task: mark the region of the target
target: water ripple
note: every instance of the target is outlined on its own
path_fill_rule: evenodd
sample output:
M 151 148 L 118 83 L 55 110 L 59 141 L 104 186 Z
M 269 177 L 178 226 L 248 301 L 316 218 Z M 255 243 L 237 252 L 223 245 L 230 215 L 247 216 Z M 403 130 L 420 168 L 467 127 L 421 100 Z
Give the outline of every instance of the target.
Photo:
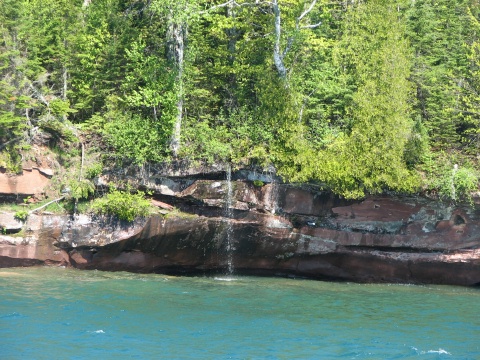
M 2 277 L 0 285 L 0 353 L 4 359 L 39 359 L 64 358 L 66 354 L 75 354 L 72 359 L 98 358 L 105 359 L 129 358 L 216 359 L 424 359 L 477 359 L 479 352 L 480 317 L 471 315 L 480 313 L 480 292 L 476 289 L 435 286 L 428 287 L 337 283 L 300 280 L 220 276 L 215 278 L 201 277 L 169 277 L 154 275 L 38 268 L 34 269 L 14 269 L 19 275 Z M 39 352 L 38 348 L 48 348 L 48 354 Z
M 20 318 L 25 317 L 25 316 L 19 313 L 15 312 L 7 314 L 3 315 L 0 315 L 0 319 L 9 318 Z

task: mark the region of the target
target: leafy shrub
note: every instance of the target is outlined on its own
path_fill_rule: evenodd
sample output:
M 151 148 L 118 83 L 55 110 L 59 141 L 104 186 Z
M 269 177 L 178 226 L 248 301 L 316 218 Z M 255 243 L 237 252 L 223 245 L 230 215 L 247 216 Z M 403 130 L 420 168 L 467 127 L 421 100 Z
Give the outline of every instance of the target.
M 48 116 L 39 121 L 39 127 L 43 130 L 51 134 L 57 140 L 62 140 L 67 143 L 75 143 L 79 141 L 75 134 L 73 130 L 74 126 L 67 121 L 63 122 L 56 118 Z
M 471 200 L 471 193 L 478 191 L 478 183 L 479 179 L 478 174 L 474 169 L 462 167 L 457 170 L 454 177 L 454 183 L 457 193 L 464 197 L 468 200 Z
M 98 176 L 102 173 L 103 167 L 101 163 L 95 163 L 86 168 L 86 176 L 88 179 L 92 179 Z
M 70 108 L 70 104 L 69 100 L 55 99 L 54 99 L 50 101 L 49 106 L 49 107 L 51 111 L 54 115 L 61 116 L 67 115 L 70 113 L 74 113 L 78 111 Z
M 127 191 L 121 191 L 113 188 L 108 194 L 101 198 L 95 200 L 92 205 L 92 210 L 96 213 L 117 216 L 120 220 L 132 221 L 139 217 L 146 217 L 150 212 L 151 207 L 149 201 L 144 197 L 145 193 L 138 190 L 136 194 L 132 194 L 127 188 Z
M 439 189 L 440 195 L 453 201 L 464 200 L 473 205 L 472 194 L 473 192 L 478 191 L 478 175 L 474 169 L 463 167 L 456 167 L 456 164 L 455 167 L 446 172 L 439 180 Z
M 22 170 L 22 160 L 19 152 L 15 145 L 10 147 L 6 147 L 8 148 L 3 150 L 5 151 L 0 151 L 0 166 L 6 169 L 8 173 L 14 173 L 19 174 Z
M 423 167 L 426 172 L 427 177 L 426 182 L 427 188 L 437 190 L 439 197 L 447 200 L 458 201 L 466 201 L 473 205 L 472 194 L 478 190 L 479 175 L 472 164 L 467 160 L 463 159 L 452 154 L 438 153 L 435 158 L 429 158 Z
M 26 210 L 19 210 L 14 214 L 14 218 L 21 221 L 25 221 L 27 218 L 29 214 L 30 213 Z
M 126 158 L 131 159 L 138 164 L 142 164 L 148 161 L 159 161 L 163 160 L 163 156 L 166 152 L 170 138 L 170 133 L 163 129 L 160 122 L 134 114 L 120 114 L 114 118 L 105 125 L 106 138 L 109 144 L 115 148 L 115 152 L 119 155 Z
M 425 159 L 428 153 L 429 149 L 429 140 L 427 130 L 422 123 L 420 119 L 417 119 L 413 127 L 412 132 L 409 137 L 406 144 L 405 143 L 404 158 L 405 162 L 410 169 L 413 169 L 415 165 L 422 163 Z
M 183 136 L 185 144 L 180 150 L 180 155 L 184 157 L 199 160 L 204 160 L 208 163 L 213 163 L 216 161 L 227 161 L 230 159 L 232 151 L 232 144 L 231 135 L 225 126 L 212 126 L 206 121 L 199 121 L 184 129 Z
M 94 185 L 91 181 L 87 180 L 72 180 L 69 182 L 70 190 L 70 196 L 74 199 L 78 201 L 80 199 L 88 199 L 89 196 L 94 194 L 95 189 Z
M 260 180 L 254 180 L 253 183 L 254 186 L 258 187 L 262 187 L 264 186 L 264 182 Z

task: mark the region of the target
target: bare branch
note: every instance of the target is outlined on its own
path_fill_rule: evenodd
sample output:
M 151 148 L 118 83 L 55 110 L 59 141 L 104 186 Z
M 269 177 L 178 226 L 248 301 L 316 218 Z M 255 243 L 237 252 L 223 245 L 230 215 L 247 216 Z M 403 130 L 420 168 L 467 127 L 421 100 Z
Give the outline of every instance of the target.
M 290 49 L 293 44 L 293 37 L 289 37 L 287 41 L 287 44 L 284 50 L 282 55 L 282 59 L 284 58 Z
M 226 7 L 230 5 L 234 7 L 252 6 L 256 6 L 266 4 L 271 5 L 274 3 L 270 1 L 264 1 L 246 2 L 239 3 L 235 0 L 231 0 L 224 3 L 217 5 L 211 7 L 205 10 L 199 12 L 199 14 L 203 14 L 213 10 L 216 9 Z
M 32 83 L 29 80 L 28 84 L 31 89 L 38 99 L 43 103 L 48 106 L 49 106 L 49 103 L 43 95 L 38 89 L 34 87 Z
M 250 3 L 246 2 L 239 4 L 235 2 L 236 5 L 239 6 L 248 6 L 261 5 L 265 4 L 272 5 L 275 3 L 271 1 L 258 1 L 258 0 L 254 2 L 256 3 Z
M 82 179 L 83 170 L 84 164 L 84 151 L 85 153 L 84 144 L 82 141 L 81 146 L 81 165 L 80 170 L 79 181 L 83 180 Z
M 323 22 L 318 22 L 320 23 L 309 25 L 301 26 L 300 29 L 311 29 L 319 27 L 322 23 Z
M 225 3 L 213 6 L 205 10 L 199 12 L 199 14 L 207 13 L 208 12 L 218 8 L 222 8 L 232 4 L 235 5 L 237 5 L 235 1 L 233 0 L 232 0 L 225 2 Z
M 317 1 L 318 0 L 313 0 L 311 4 L 310 5 L 307 10 L 305 10 L 297 19 L 298 24 L 309 12 L 311 12 Z
M 64 199 L 65 197 L 66 196 L 62 196 L 62 197 L 55 199 L 41 206 L 30 211 L 29 210 L 29 214 L 31 214 L 41 209 L 46 207 L 51 204 L 55 202 L 57 202 Z

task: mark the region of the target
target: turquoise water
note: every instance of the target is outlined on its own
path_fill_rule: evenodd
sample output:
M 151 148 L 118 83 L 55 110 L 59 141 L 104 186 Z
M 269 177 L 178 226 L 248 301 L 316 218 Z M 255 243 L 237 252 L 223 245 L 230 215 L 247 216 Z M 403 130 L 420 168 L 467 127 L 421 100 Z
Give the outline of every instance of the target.
M 241 277 L 237 278 L 179 277 L 123 273 L 112 273 L 53 268 L 17 268 L 0 270 L 0 359 L 7 359 L 480 359 L 480 289 L 440 286 L 372 285 L 272 278 Z

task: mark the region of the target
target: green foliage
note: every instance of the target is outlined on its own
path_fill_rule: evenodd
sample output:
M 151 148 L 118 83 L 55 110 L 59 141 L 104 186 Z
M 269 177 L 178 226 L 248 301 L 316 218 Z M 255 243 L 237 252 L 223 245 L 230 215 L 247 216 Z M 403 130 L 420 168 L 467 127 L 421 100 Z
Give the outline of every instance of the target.
M 254 186 L 258 187 L 262 187 L 264 186 L 264 182 L 260 180 L 254 180 L 253 183 Z
M 165 128 L 162 123 L 150 117 L 133 113 L 122 107 L 122 102 L 120 98 L 113 96 L 107 98 L 108 111 L 102 116 L 95 114 L 86 124 L 85 129 L 99 133 L 104 136 L 106 142 L 114 148 L 117 156 L 124 159 L 129 159 L 138 164 L 142 164 L 148 161 L 160 161 L 166 157 L 171 131 Z
M 230 160 L 232 153 L 231 135 L 226 127 L 222 126 L 213 127 L 206 121 L 202 121 L 196 123 L 185 129 L 183 136 L 184 138 L 184 142 L 186 146 L 182 147 L 180 155 L 187 158 L 202 160 L 212 163 L 216 161 L 226 161 Z
M 406 10 L 409 35 L 411 46 L 415 53 L 412 79 L 417 89 L 415 112 L 419 115 L 428 130 L 431 141 L 436 148 L 460 148 L 462 140 L 462 134 L 467 128 L 471 128 L 459 102 L 464 95 L 471 78 L 468 67 L 467 45 L 474 37 L 476 32 L 472 25 L 469 15 L 468 1 L 432 0 L 417 0 Z
M 347 197 L 361 197 L 366 193 L 388 190 L 415 191 L 420 183 L 418 175 L 434 161 L 442 161 L 439 151 L 476 157 L 480 142 L 480 7 L 477 0 L 404 0 L 334 1 L 280 0 L 281 32 L 275 33 L 274 2 L 166 0 L 139 1 L 97 0 L 84 7 L 81 0 L 5 0 L 0 2 L 0 144 L 0 166 L 21 170 L 20 143 L 29 143 L 41 131 L 51 134 L 49 144 L 60 148 L 84 138 L 79 129 L 108 147 L 109 157 L 139 164 L 169 160 L 174 156 L 210 162 L 227 161 L 239 166 L 245 164 L 275 165 L 286 178 L 293 181 L 316 181 Z M 454 180 L 456 197 L 471 190 L 477 162 L 460 161 Z M 273 57 L 274 49 L 279 50 L 287 72 L 281 76 Z M 62 149 L 62 165 L 71 165 L 78 152 Z M 95 164 L 85 171 L 87 179 L 102 173 L 101 165 Z M 443 170 L 428 172 L 447 179 L 455 162 Z M 172 138 L 177 138 L 177 124 L 180 128 L 180 149 L 172 152 Z M 86 183 L 79 187 L 78 198 L 91 197 Z M 448 192 L 447 180 L 442 185 L 429 182 L 426 186 Z M 182 59 L 178 58 L 181 44 L 184 51 Z
M 92 205 L 92 210 L 97 213 L 100 214 L 112 215 L 117 217 L 122 220 L 129 221 L 129 222 L 134 220 L 138 217 L 144 217 L 149 215 L 151 211 L 151 206 L 149 201 L 145 197 L 145 193 L 139 191 L 135 194 L 132 194 L 127 188 L 127 191 L 121 191 L 113 188 L 108 194 L 101 198 L 95 200 Z
M 76 200 L 77 201 L 80 199 L 87 199 L 92 195 L 93 195 L 95 191 L 95 187 L 93 183 L 89 180 L 83 179 L 85 180 L 70 180 L 68 184 L 70 189 L 70 197 Z
M 92 164 L 85 169 L 85 174 L 88 179 L 92 179 L 98 176 L 102 173 L 103 169 L 103 165 L 101 163 L 97 162 Z
M 49 107 L 53 115 L 60 116 L 64 116 L 70 113 L 73 113 L 77 111 L 75 110 L 70 108 L 70 104 L 68 100 L 54 99 L 49 103 Z
M 18 136 L 25 125 L 25 121 L 21 114 L 28 99 L 22 92 L 24 89 L 24 82 L 17 66 L 14 60 L 23 60 L 16 43 L 17 27 L 16 21 L 21 11 L 21 5 L 14 1 L 9 0 L 0 2 L 0 33 L 0 136 L 0 144 Z
M 468 22 L 472 31 L 471 34 L 476 34 L 472 38 L 465 46 L 467 50 L 468 67 L 463 86 L 462 107 L 462 118 L 463 120 L 461 136 L 462 145 L 467 149 L 463 150 L 475 156 L 478 152 L 480 141 L 480 113 L 478 110 L 480 107 L 480 7 L 477 1 L 472 1 L 468 9 L 467 14 Z
M 14 217 L 16 219 L 21 221 L 25 221 L 28 217 L 29 213 L 27 210 L 19 210 L 15 212 Z
M 421 168 L 425 173 L 425 187 L 431 192 L 436 192 L 440 198 L 454 202 L 461 201 L 465 201 L 473 205 L 472 195 L 479 191 L 479 172 L 474 168 L 472 163 L 461 154 L 447 154 L 443 152 L 430 154 Z
M 422 123 L 420 118 L 417 118 L 414 124 L 414 126 L 405 146 L 404 157 L 405 162 L 409 169 L 413 169 L 417 164 L 422 164 L 429 152 L 429 139 L 427 130 Z
M 21 157 L 17 147 L 15 146 L 8 146 L 4 151 L 0 151 L 0 167 L 5 168 L 7 172 L 12 173 L 20 173 L 22 169 Z
M 78 139 L 75 134 L 73 130 L 73 126 L 67 122 L 63 122 L 56 118 L 47 117 L 39 121 L 39 127 L 43 130 L 53 135 L 54 139 L 58 141 L 63 141 L 68 144 L 78 142 Z
M 455 190 L 455 194 L 451 197 L 455 200 L 458 199 L 468 201 L 472 206 L 473 204 L 472 194 L 478 192 L 479 176 L 478 171 L 472 168 L 461 167 L 457 170 L 453 176 L 453 186 Z
M 411 57 L 405 37 L 405 26 L 403 20 L 398 17 L 396 5 L 384 0 L 377 0 L 350 6 L 345 22 L 343 39 L 337 50 L 337 56 L 343 59 L 341 65 L 354 81 L 356 90 L 353 94 L 346 111 L 350 119 L 343 131 L 324 131 L 323 146 L 317 149 L 311 147 L 304 127 L 289 128 L 288 133 L 290 137 L 282 147 L 290 150 L 286 155 L 286 163 L 281 169 L 282 173 L 292 180 L 301 181 L 316 179 L 347 198 L 357 198 L 369 193 L 378 193 L 388 189 L 411 192 L 415 190 L 420 184 L 417 177 L 407 167 L 404 156 L 406 152 L 413 157 L 413 150 L 419 153 L 423 149 L 407 149 L 407 145 L 412 136 L 412 125 L 409 100 L 412 94 L 412 87 L 408 80 L 410 73 Z
M 107 140 L 112 146 L 117 154 L 121 157 L 134 160 L 137 164 L 142 164 L 148 161 L 158 161 L 162 160 L 162 155 L 165 154 L 167 146 L 167 138 L 162 137 L 157 130 L 156 123 L 150 119 L 135 115 L 126 114 L 120 115 L 120 114 L 105 125 L 105 129 Z

